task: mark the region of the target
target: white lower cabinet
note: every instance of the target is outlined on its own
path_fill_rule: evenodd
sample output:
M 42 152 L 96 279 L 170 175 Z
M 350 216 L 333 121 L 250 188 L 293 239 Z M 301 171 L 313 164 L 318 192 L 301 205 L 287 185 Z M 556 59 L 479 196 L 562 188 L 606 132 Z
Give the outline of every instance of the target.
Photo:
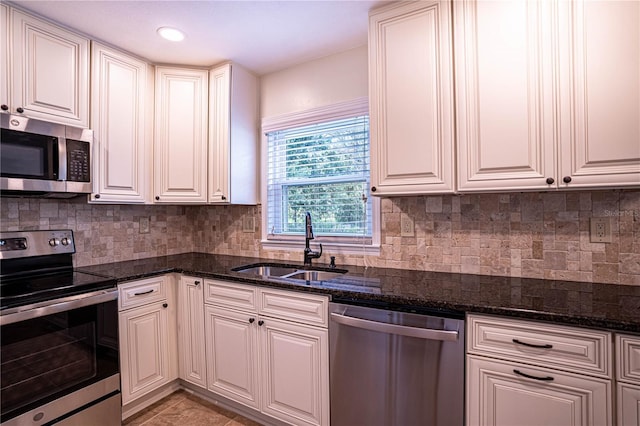
M 613 424 L 611 333 L 521 320 L 508 319 L 477 315 L 468 315 L 467 366 L 467 426 L 496 426 L 541 425 L 596 426 Z
M 329 424 L 328 395 L 328 334 L 327 330 L 270 318 L 266 318 L 259 333 L 262 368 L 262 410 L 267 414 L 293 424 Z
M 208 388 L 212 391 L 284 422 L 299 425 L 329 425 L 329 399 L 327 298 L 322 296 L 259 288 L 251 286 L 206 279 L 206 296 L 205 321 L 207 356 Z
M 617 425 L 622 426 L 640 426 L 640 336 L 618 334 L 616 337 L 616 352 L 617 356 L 616 363 L 617 393 Z
M 611 425 L 610 410 L 607 406 L 611 400 L 611 384 L 609 380 L 592 378 L 553 370 L 527 366 L 517 363 L 499 360 L 492 360 L 477 356 L 469 356 L 467 360 L 469 396 L 468 425 L 561 425 L 568 426 L 591 425 Z
M 208 357 L 208 389 L 214 392 L 253 408 L 259 408 L 259 381 L 258 372 L 259 368 L 258 357 L 257 327 L 254 326 L 257 315 L 251 313 L 235 311 L 208 305 L 205 309 L 206 315 L 206 341 Z
M 122 403 L 125 405 L 171 382 L 177 378 L 176 332 L 175 328 L 176 310 L 171 276 L 162 276 L 120 284 L 119 287 L 119 329 L 122 396 Z M 123 300 L 131 301 L 123 307 Z
M 207 387 L 204 321 L 204 288 L 203 279 L 186 276 L 181 276 L 178 286 L 178 308 L 179 378 L 203 388 Z
M 618 383 L 617 388 L 617 425 L 622 426 L 640 426 L 640 385 L 632 385 L 624 383 Z

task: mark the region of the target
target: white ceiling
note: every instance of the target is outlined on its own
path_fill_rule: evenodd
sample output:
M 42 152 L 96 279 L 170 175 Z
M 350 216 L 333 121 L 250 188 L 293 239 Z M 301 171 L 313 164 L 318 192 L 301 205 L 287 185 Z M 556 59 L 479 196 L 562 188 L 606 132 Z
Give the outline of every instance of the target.
M 55 0 L 41 1 L 23 0 L 12 3 L 82 32 L 93 38 L 116 46 L 156 63 L 201 66 L 210 66 L 229 59 L 261 75 L 314 59 L 364 45 L 367 41 L 368 10 L 389 1 L 383 0 L 261 1 L 193 1 L 179 0 L 157 1 L 77 1 Z M 160 38 L 155 32 L 159 26 L 174 26 L 186 33 L 185 41 L 173 43 Z

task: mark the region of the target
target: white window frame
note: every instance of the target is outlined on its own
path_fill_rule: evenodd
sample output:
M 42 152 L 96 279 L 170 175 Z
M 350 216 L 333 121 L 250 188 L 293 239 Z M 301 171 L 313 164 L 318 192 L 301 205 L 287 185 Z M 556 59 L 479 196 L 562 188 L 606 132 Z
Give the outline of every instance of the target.
M 288 128 L 298 127 L 363 115 L 369 115 L 368 97 L 362 97 L 356 99 L 294 113 L 290 113 L 262 119 L 261 144 L 261 173 L 262 183 L 261 187 L 262 209 L 262 231 L 261 246 L 265 249 L 301 251 L 304 246 L 304 236 L 280 236 L 276 239 L 268 239 L 268 206 L 267 181 L 268 171 L 268 142 L 267 133 Z M 351 236 L 347 237 L 327 236 L 315 235 L 315 239 L 311 242 L 313 250 L 317 250 L 317 245 L 321 243 L 326 254 L 356 254 L 379 255 L 380 251 L 380 199 L 370 195 L 372 203 L 372 216 L 371 220 L 372 236 L 359 238 Z

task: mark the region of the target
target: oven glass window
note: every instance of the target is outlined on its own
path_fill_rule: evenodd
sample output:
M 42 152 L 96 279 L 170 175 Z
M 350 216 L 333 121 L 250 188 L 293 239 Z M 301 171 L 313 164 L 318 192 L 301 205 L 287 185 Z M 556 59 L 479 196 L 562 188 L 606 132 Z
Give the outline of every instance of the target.
M 109 302 L 33 319 L 3 326 L 0 332 L 1 349 L 0 358 L 1 369 L 0 374 L 0 403 L 2 407 L 2 422 L 6 420 L 59 397 L 118 373 L 117 305 L 115 301 Z
M 2 129 L 0 148 L 0 169 L 3 177 L 26 178 L 50 180 L 58 180 L 58 139 L 54 137 L 33 134 L 6 129 Z

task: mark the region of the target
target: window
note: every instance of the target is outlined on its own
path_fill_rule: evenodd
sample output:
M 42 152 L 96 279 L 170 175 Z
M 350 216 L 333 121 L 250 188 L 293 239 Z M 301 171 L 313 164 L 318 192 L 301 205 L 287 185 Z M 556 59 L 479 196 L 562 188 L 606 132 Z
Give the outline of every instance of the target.
M 269 126 L 263 124 L 266 140 L 266 204 L 263 208 L 266 241 L 299 241 L 305 233 L 305 213 L 311 212 L 315 242 L 340 244 L 373 245 L 376 223 L 373 219 L 377 204 L 369 195 L 370 179 L 369 132 L 368 107 L 365 99 L 353 105 L 333 107 L 329 113 L 323 109 L 304 113 L 302 119 L 298 116 L 288 119 L 281 119 Z

